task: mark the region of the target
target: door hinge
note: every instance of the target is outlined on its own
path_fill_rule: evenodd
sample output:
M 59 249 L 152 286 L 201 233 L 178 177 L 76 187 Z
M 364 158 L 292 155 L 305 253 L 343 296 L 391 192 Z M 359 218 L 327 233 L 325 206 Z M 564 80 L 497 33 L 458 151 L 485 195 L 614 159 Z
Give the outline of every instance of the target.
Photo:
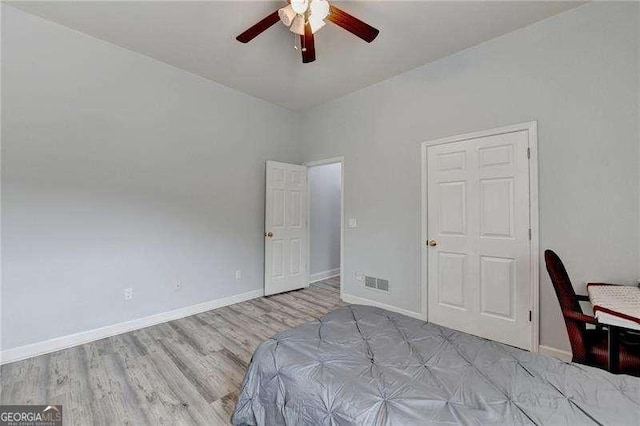
M 528 230 L 528 235 L 530 241 L 532 238 L 532 231 L 530 227 Z
M 527 149 L 527 158 L 530 159 L 531 157 L 531 151 L 529 147 Z
M 530 309 L 529 314 L 529 322 L 533 321 L 532 320 L 532 312 Z

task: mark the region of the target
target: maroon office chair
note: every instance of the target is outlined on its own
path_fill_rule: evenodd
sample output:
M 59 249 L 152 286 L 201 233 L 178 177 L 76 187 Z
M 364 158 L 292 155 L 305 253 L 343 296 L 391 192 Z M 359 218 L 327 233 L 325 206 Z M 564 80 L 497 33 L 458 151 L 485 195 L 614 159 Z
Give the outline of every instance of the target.
M 568 274 L 560 258 L 551 250 L 545 250 L 545 257 L 546 266 L 558 298 L 569 336 L 574 362 L 606 369 L 608 362 L 608 338 L 607 331 L 601 328 L 594 317 L 584 314 L 580 306 L 579 301 L 589 301 L 588 296 L 576 295 Z M 640 349 L 637 345 L 621 342 L 619 352 L 619 368 L 620 372 L 637 375 L 640 373 Z M 596 325 L 595 329 L 586 328 L 586 324 Z

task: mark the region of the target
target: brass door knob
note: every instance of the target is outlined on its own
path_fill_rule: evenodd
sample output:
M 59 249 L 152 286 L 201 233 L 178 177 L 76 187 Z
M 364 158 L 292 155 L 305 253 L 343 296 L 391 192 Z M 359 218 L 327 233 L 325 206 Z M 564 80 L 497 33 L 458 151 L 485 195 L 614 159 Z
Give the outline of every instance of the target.
M 428 240 L 427 242 L 428 246 L 432 247 L 436 247 L 437 246 L 437 242 L 434 240 Z
M 265 232 L 265 236 L 268 237 L 273 237 L 273 232 Z

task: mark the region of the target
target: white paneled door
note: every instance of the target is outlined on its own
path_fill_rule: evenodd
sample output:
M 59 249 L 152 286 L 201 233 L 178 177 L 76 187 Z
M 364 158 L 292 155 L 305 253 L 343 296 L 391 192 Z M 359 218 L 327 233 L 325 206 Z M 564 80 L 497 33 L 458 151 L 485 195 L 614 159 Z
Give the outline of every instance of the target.
M 266 295 L 274 294 L 306 287 L 309 282 L 309 272 L 307 262 L 307 236 L 307 168 L 303 166 L 271 161 L 267 161 L 266 168 L 265 236 L 265 274 L 264 283 Z
M 532 329 L 530 313 L 532 309 L 529 200 L 529 131 L 523 130 L 427 146 L 427 209 L 428 315 L 431 322 L 472 334 L 526 349 L 532 348 Z

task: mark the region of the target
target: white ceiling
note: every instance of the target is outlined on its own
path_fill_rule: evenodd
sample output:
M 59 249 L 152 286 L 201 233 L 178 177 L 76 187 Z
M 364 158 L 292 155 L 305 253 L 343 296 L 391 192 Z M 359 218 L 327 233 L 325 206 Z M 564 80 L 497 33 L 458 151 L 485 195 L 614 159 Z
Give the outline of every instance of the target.
M 333 24 L 328 24 L 316 34 L 316 62 L 302 65 L 299 52 L 293 49 L 294 37 L 280 22 L 247 44 L 236 42 L 235 36 L 274 10 L 285 5 L 286 1 L 74 1 L 35 1 L 31 2 L 9 2 L 12 6 L 148 56 L 273 103 L 295 110 L 305 109 L 356 90 L 582 4 L 574 1 L 513 1 L 509 2 L 447 1 L 364 1 L 334 2 L 337 6 L 379 29 L 381 33 L 373 43 L 368 44 Z

